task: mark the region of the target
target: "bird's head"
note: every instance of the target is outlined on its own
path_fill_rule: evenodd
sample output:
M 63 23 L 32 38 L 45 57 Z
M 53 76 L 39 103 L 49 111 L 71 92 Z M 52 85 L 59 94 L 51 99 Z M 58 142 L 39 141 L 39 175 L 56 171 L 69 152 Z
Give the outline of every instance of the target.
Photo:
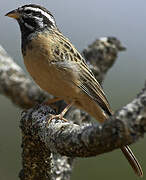
M 28 35 L 28 34 L 36 31 L 40 31 L 45 29 L 46 28 L 51 29 L 56 28 L 56 25 L 55 20 L 52 14 L 45 8 L 38 5 L 32 4 L 28 4 L 30 5 L 25 5 L 7 13 L 5 16 L 6 16 L 16 19 L 18 22 L 19 23 L 22 34 L 24 33 Z

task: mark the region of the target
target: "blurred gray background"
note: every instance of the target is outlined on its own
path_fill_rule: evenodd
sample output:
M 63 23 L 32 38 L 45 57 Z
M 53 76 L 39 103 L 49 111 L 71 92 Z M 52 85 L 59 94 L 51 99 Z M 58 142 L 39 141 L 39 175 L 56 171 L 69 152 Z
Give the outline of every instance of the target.
M 120 39 L 123 44 L 127 47 L 127 51 L 120 53 L 117 61 L 113 68 L 109 71 L 104 83 L 104 89 L 111 105 L 114 110 L 118 109 L 132 100 L 144 85 L 144 81 L 146 80 L 146 42 L 145 38 L 146 34 L 146 0 L 96 0 L 62 0 L 42 1 L 36 0 L 32 1 L 28 0 L 0 0 L 0 42 L 8 52 L 22 68 L 26 71 L 23 63 L 20 48 L 20 31 L 17 23 L 13 20 L 4 16 L 9 11 L 22 5 L 30 3 L 40 4 L 50 10 L 55 16 L 59 28 L 73 43 L 80 51 L 92 42 L 97 38 L 107 36 L 114 36 Z M 18 179 L 18 173 L 21 167 L 21 137 L 19 125 L 21 110 L 13 105 L 6 97 L 0 96 L 0 176 L 0 180 L 14 180 Z M 124 179 L 133 180 L 139 179 L 134 174 L 119 150 L 114 151 L 114 152 L 92 158 L 77 160 L 71 180 L 82 179 L 86 180 L 91 179 L 100 179 L 104 180 L 109 179 L 116 179 L 120 180 Z M 146 179 L 146 161 L 145 150 L 146 152 L 145 138 L 131 147 L 142 164 L 145 175 L 144 179 Z

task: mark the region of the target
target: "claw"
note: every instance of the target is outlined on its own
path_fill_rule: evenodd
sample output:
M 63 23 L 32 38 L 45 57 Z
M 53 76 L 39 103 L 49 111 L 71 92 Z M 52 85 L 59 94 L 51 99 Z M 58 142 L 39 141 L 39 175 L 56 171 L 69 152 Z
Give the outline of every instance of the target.
M 48 121 L 49 124 L 53 119 L 59 119 L 65 121 L 63 122 L 68 122 L 68 120 L 64 118 L 63 118 L 62 114 L 57 114 L 59 115 L 51 115 L 51 116 Z
M 58 119 L 62 120 L 66 122 L 68 122 L 68 120 L 62 117 L 65 115 L 65 114 L 73 104 L 73 101 L 71 104 L 67 105 L 67 106 L 60 114 L 56 115 L 51 115 L 51 116 L 48 121 L 49 124 L 51 120 L 52 122 L 52 119 Z

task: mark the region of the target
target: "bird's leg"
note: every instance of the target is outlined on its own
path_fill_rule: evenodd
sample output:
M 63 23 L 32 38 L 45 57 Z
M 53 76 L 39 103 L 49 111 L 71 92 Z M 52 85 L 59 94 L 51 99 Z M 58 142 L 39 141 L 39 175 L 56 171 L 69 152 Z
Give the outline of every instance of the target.
M 75 102 L 71 102 L 71 103 L 67 105 L 61 113 L 57 115 L 51 115 L 51 116 L 48 121 L 48 123 L 53 119 L 59 119 L 64 121 L 67 122 L 68 120 L 64 118 L 63 117 L 70 108 L 74 103 Z

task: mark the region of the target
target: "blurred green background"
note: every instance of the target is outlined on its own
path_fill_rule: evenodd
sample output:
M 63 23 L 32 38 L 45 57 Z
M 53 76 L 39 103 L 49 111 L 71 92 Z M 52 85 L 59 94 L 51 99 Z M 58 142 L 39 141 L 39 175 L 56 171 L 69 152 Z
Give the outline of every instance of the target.
M 117 62 L 109 72 L 104 83 L 104 89 L 111 104 L 114 110 L 118 109 L 132 100 L 144 85 L 144 81 L 146 80 L 146 37 L 146 0 L 108 0 L 94 0 L 90 1 L 80 0 L 54 0 L 50 1 L 46 0 L 42 1 L 36 0 L 31 1 L 29 0 L 0 0 L 0 42 L 8 52 L 25 71 L 22 59 L 20 48 L 20 32 L 18 25 L 15 21 L 4 16 L 5 13 L 24 4 L 33 3 L 40 4 L 50 10 L 55 16 L 59 28 L 73 43 L 80 51 L 92 42 L 97 38 L 107 36 L 114 36 L 120 39 L 123 44 L 127 47 L 127 51 L 120 53 Z M 18 173 L 21 167 L 21 136 L 19 126 L 19 122 L 21 110 L 13 105 L 6 97 L 0 96 L 0 175 L 0 180 L 14 180 L 18 179 Z M 116 179 L 121 180 L 125 179 L 132 180 L 138 179 L 134 174 L 119 150 L 114 151 L 114 152 L 98 156 L 98 157 L 77 160 L 71 180 L 82 179 L 86 180 L 91 179 L 100 179 L 104 180 L 108 179 L 112 180 Z M 146 179 L 146 161 L 145 152 L 146 150 L 145 139 L 142 139 L 141 141 L 132 146 L 132 147 L 142 166 L 145 174 L 144 179 Z

